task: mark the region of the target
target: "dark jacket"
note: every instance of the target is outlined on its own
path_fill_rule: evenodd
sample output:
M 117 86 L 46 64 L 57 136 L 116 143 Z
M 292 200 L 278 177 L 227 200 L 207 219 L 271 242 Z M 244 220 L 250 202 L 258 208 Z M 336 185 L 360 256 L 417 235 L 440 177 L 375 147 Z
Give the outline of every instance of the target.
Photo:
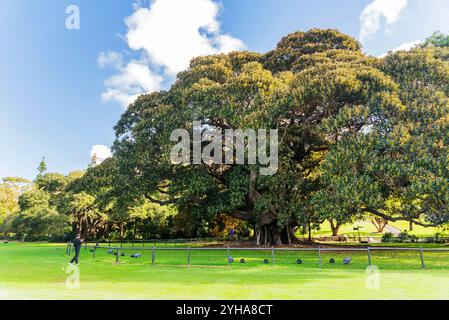
M 77 248 L 81 248 L 82 244 L 81 240 L 77 238 L 76 238 L 73 242 L 74 247 Z

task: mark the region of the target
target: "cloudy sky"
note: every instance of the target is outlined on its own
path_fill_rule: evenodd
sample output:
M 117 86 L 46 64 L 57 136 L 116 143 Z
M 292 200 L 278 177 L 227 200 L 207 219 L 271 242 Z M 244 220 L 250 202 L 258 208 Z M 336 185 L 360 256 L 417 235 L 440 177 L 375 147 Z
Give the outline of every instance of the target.
M 35 177 L 40 158 L 46 157 L 49 170 L 67 173 L 73 170 L 85 168 L 94 152 L 100 159 L 110 156 L 108 148 L 115 139 L 112 128 L 129 102 L 140 94 L 170 87 L 176 73 L 185 68 L 193 56 L 243 49 L 264 52 L 273 49 L 281 37 L 293 31 L 314 28 L 336 28 L 360 40 L 368 54 L 379 56 L 390 50 L 405 49 L 422 40 L 435 31 L 449 32 L 449 0 L 220 0 L 57 0 L 0 0 L 0 91 L 0 177 L 11 176 Z M 80 28 L 73 30 L 66 29 L 67 8 L 75 4 L 80 10 Z

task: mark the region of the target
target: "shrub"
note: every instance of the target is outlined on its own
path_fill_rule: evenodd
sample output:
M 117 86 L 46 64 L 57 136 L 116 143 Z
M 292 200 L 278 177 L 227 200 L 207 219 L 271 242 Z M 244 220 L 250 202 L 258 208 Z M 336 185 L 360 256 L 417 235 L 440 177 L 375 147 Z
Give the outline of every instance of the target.
M 434 238 L 435 243 L 441 244 L 445 242 L 444 235 L 438 232 L 439 233 L 435 233 Z
M 400 240 L 400 242 L 407 242 L 411 240 L 411 238 L 409 234 L 408 235 L 408 231 L 404 230 L 404 231 L 400 233 L 398 237 Z
M 387 243 L 395 241 L 394 240 L 394 235 L 392 233 L 388 232 L 386 233 L 382 236 L 382 240 L 381 240 L 383 243 Z

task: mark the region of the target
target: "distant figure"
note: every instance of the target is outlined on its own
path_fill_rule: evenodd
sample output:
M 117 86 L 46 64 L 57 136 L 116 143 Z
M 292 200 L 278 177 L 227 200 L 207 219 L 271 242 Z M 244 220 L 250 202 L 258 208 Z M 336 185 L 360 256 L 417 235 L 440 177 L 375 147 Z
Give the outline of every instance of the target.
M 71 261 L 70 262 L 70 263 L 74 263 L 78 264 L 78 260 L 80 251 L 81 250 L 82 242 L 81 236 L 82 235 L 78 234 L 75 239 L 73 243 L 73 245 L 75 249 L 75 255 Z
M 231 229 L 230 232 L 230 239 L 233 240 L 235 232 L 234 229 Z

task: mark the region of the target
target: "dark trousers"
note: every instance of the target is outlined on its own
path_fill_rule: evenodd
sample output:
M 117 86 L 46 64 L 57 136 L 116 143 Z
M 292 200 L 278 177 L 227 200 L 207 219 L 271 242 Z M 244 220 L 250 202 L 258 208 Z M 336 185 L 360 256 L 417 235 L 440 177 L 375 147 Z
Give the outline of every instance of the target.
M 71 261 L 70 263 L 76 262 L 74 263 L 78 264 L 78 260 L 81 247 L 75 247 L 75 255 Z

